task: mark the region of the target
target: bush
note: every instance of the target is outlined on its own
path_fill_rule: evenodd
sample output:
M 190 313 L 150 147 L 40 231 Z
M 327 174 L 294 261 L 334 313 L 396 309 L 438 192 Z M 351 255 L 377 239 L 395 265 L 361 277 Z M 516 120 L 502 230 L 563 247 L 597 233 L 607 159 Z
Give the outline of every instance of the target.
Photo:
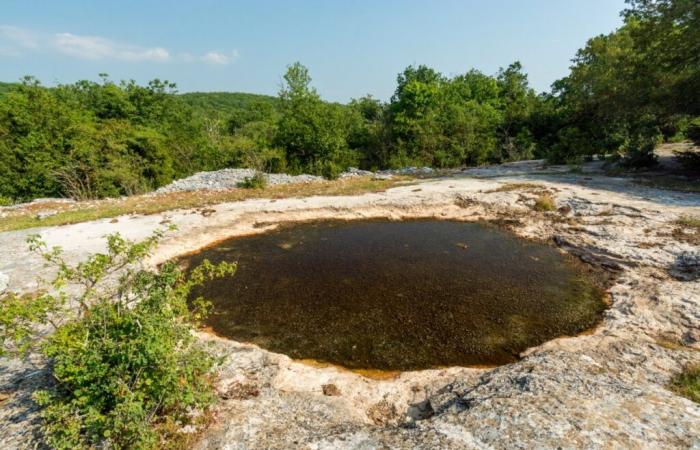
M 687 138 L 694 142 L 696 145 L 700 145 L 700 117 L 696 117 L 689 122 L 686 129 L 685 133 Z
M 535 201 L 534 209 L 541 212 L 553 211 L 556 207 L 555 202 L 551 195 L 547 194 L 540 195 Z
M 341 173 L 342 173 L 342 169 L 336 164 L 332 162 L 328 161 L 322 165 L 321 171 L 321 175 L 325 178 L 329 180 L 333 180 L 338 179 Z
M 31 248 L 57 267 L 59 272 L 52 285 L 57 294 L 45 294 L 34 297 L 8 297 L 0 314 L 0 336 L 4 351 L 25 353 L 37 348 L 48 359 L 55 385 L 49 389 L 35 392 L 34 399 L 41 406 L 46 443 L 53 448 L 159 448 L 167 445 L 166 441 L 183 435 L 178 431 L 185 425 L 197 425 L 202 412 L 214 399 L 210 374 L 216 360 L 197 343 L 192 332 L 206 312 L 207 304 L 202 298 L 194 301 L 190 311 L 187 301 L 191 289 L 205 280 L 233 273 L 235 266 L 224 263 L 215 266 L 207 262 L 195 269 L 186 277 L 171 263 L 167 263 L 154 272 L 144 270 L 141 263 L 150 253 L 164 233 L 160 231 L 140 243 L 128 241 L 116 234 L 108 237 L 108 253 L 92 255 L 85 261 L 73 266 L 64 261 L 59 248 L 48 250 L 36 236 L 29 239 Z M 75 298 L 69 297 L 64 287 L 68 284 L 80 286 L 82 291 Z M 51 325 L 54 330 L 47 338 L 33 331 L 41 325 Z
M 675 152 L 675 157 L 680 163 L 683 167 L 689 170 L 700 171 L 700 151 L 696 151 L 690 150 L 691 151 Z
M 681 395 L 694 401 L 700 404 L 700 366 L 692 366 L 685 369 L 685 370 L 673 379 L 671 385 L 674 391 Z
M 634 134 L 622 147 L 624 155 L 620 162 L 624 166 L 630 168 L 641 168 L 652 167 L 658 163 L 658 159 L 654 152 L 655 147 L 659 142 L 660 136 L 657 134 Z
M 265 175 L 261 172 L 257 172 L 251 177 L 245 177 L 243 182 L 239 183 L 239 187 L 249 189 L 264 189 L 267 185 L 267 179 Z

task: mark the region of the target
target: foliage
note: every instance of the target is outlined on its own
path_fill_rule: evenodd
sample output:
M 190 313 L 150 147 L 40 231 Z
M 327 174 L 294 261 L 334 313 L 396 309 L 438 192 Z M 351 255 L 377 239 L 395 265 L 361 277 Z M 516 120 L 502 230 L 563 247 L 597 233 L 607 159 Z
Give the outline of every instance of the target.
M 264 189 L 267 185 L 267 178 L 263 173 L 257 172 L 251 177 L 245 177 L 243 182 L 241 182 L 239 186 L 243 188 L 250 189 Z
M 46 441 L 52 448 L 159 448 L 183 426 L 196 423 L 197 417 L 193 412 L 202 410 L 213 400 L 210 373 L 215 361 L 196 341 L 192 332 L 208 308 L 207 302 L 200 298 L 193 301 L 191 311 L 187 302 L 190 289 L 206 280 L 233 273 L 236 266 L 224 263 L 215 266 L 206 262 L 186 276 L 172 263 L 166 263 L 154 272 L 144 270 L 142 263 L 163 235 L 161 230 L 141 242 L 131 242 L 116 234 L 107 237 L 107 252 L 96 254 L 76 265 L 67 264 L 59 248 L 48 249 L 36 235 L 29 239 L 30 248 L 58 269 L 50 292 L 33 297 L 11 297 L 2 301 L 5 306 L 0 314 L 0 334 L 4 350 L 23 354 L 36 349 L 48 358 L 55 385 L 51 389 L 34 392 L 34 399 L 41 406 Z M 78 295 L 68 295 L 67 285 L 80 287 Z M 51 327 L 51 334 L 41 329 L 42 325 Z
M 700 367 L 696 366 L 687 368 L 672 380 L 671 385 L 672 389 L 679 394 L 692 400 L 700 404 Z
M 340 105 L 322 101 L 316 90 L 310 86 L 311 78 L 307 68 L 297 62 L 289 66 L 284 77 L 285 82 L 279 94 L 280 100 L 280 117 L 274 139 L 276 145 L 285 149 L 288 167 L 292 172 L 304 172 L 322 174 L 329 163 L 346 167 L 355 162 L 356 158 L 347 145 L 347 139 L 350 132 L 350 122 L 346 108 Z
M 597 154 L 623 154 L 626 166 L 655 165 L 653 149 L 660 139 L 678 139 L 678 134 L 689 116 L 696 116 L 700 107 L 700 3 L 693 0 L 628 0 L 628 7 L 623 13 L 625 24 L 613 33 L 593 37 L 577 54 L 569 75 L 553 85 L 553 95 L 538 119 L 550 117 L 549 127 L 541 125 L 536 134 L 540 153 L 559 163 L 575 155 L 586 156 Z
M 192 108 L 196 113 L 206 117 L 225 120 L 234 115 L 253 109 L 259 109 L 260 105 L 266 105 L 262 108 L 276 109 L 278 102 L 277 98 L 273 96 L 235 92 L 192 92 L 190 93 L 184 93 L 179 95 L 180 99 Z
M 693 141 L 696 145 L 700 145 L 700 117 L 696 117 L 690 121 L 687 125 L 685 133 L 688 138 Z
M 689 151 L 676 152 L 675 155 L 676 159 L 680 162 L 682 166 L 688 170 L 696 171 L 700 171 L 700 151 L 689 150 Z
M 48 196 L 98 198 L 142 193 L 197 171 L 243 166 L 264 172 L 318 173 L 330 178 L 350 166 L 373 169 L 413 166 L 453 167 L 545 157 L 549 162 L 575 164 L 598 156 L 620 161 L 619 167 L 639 168 L 655 164 L 654 148 L 660 141 L 700 140 L 700 5 L 696 0 L 627 0 L 623 25 L 612 33 L 593 37 L 575 54 L 569 74 L 553 84 L 551 91 L 536 96 L 519 61 L 490 75 L 474 70 L 448 77 L 425 65 L 409 66 L 397 76 L 395 93 L 387 103 L 365 96 L 346 105 L 324 101 L 312 85 L 309 70 L 298 62 L 288 66 L 278 97 L 238 93 L 193 93 L 178 95 L 172 83 L 155 80 L 143 87 L 131 82 L 113 83 L 104 76 L 101 83 L 83 81 L 47 90 L 29 77 L 19 84 L 0 85 L 0 128 L 0 196 L 15 201 Z

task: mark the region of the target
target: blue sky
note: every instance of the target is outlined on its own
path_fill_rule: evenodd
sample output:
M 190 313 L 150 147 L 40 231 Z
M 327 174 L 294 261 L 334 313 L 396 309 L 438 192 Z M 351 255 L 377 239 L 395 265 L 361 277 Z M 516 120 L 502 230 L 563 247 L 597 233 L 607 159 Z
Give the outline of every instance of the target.
M 156 77 L 177 82 L 180 91 L 237 91 L 276 94 L 286 65 L 297 60 L 309 67 L 314 85 L 325 99 L 344 101 L 367 94 L 387 100 L 394 90 L 396 74 L 410 64 L 426 64 L 450 76 L 475 68 L 491 75 L 514 60 L 521 60 L 535 90 L 547 90 L 553 81 L 567 74 L 571 59 L 588 38 L 614 30 L 622 23 L 619 15 L 625 0 L 425 0 L 249 1 L 179 0 L 61 1 L 3 0 L 0 18 L 0 81 L 14 81 L 27 74 L 36 75 L 44 84 L 67 83 L 82 79 L 97 79 L 97 73 L 106 72 L 113 79 L 134 79 L 141 83 Z

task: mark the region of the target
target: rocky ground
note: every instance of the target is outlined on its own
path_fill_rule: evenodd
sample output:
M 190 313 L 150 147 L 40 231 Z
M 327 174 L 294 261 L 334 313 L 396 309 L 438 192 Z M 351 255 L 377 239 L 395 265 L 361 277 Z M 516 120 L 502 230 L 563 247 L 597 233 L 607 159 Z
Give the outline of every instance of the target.
M 599 326 L 584 335 L 559 338 L 527 351 L 519 362 L 496 368 L 449 368 L 393 374 L 361 373 L 295 360 L 246 344 L 201 334 L 225 358 L 217 385 L 221 399 L 210 428 L 202 432 L 196 448 L 306 448 L 310 449 L 441 448 L 700 448 L 700 406 L 668 390 L 668 381 L 686 365 L 700 363 L 700 231 L 677 223 L 680 216 L 700 216 L 700 194 L 663 191 L 634 184 L 628 179 L 602 176 L 594 162 L 575 175 L 560 167 L 543 167 L 536 161 L 469 170 L 449 177 L 425 180 L 379 193 L 345 197 L 316 197 L 273 200 L 258 199 L 215 205 L 207 215 L 194 208 L 149 216 L 126 216 L 66 226 L 0 233 L 0 271 L 7 276 L 9 290 L 36 290 L 36 275 L 48 275 L 42 262 L 26 252 L 25 237 L 38 232 L 51 245 L 61 245 L 73 261 L 102 248 L 104 235 L 116 231 L 137 240 L 166 222 L 179 227 L 159 249 L 152 262 L 157 263 L 231 236 L 263 232 L 281 222 L 327 218 L 339 219 L 432 217 L 470 221 L 493 221 L 519 235 L 554 244 L 609 273 L 611 305 Z M 4 448 L 29 448 L 35 444 L 36 417 L 28 394 L 45 380 L 40 361 L 0 360 L 0 430 Z M 538 212 L 535 201 L 543 196 L 552 197 L 556 209 Z
M 208 190 L 224 190 L 239 187 L 246 179 L 254 176 L 256 172 L 251 169 L 243 169 L 234 168 L 215 171 L 200 172 L 186 178 L 180 179 L 158 189 L 155 193 L 167 193 L 185 191 Z M 419 168 L 409 167 L 403 169 L 372 172 L 355 168 L 350 168 L 339 175 L 340 179 L 361 176 L 368 176 L 380 178 L 390 177 L 394 175 L 430 175 L 435 171 L 427 167 Z M 325 180 L 320 176 L 304 174 L 299 175 L 277 174 L 264 174 L 268 184 L 273 185 L 316 182 Z

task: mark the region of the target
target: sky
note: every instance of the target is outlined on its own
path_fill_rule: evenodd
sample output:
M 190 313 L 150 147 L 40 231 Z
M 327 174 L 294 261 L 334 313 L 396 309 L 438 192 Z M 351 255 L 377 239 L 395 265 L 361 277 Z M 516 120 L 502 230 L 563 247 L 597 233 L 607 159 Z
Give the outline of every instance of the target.
M 48 86 L 85 79 L 97 80 L 100 73 L 106 73 L 114 80 L 133 79 L 142 84 L 155 77 L 176 82 L 180 92 L 203 91 L 232 91 L 277 94 L 287 65 L 298 60 L 309 68 L 313 84 L 325 99 L 343 102 L 368 94 L 387 101 L 395 87 L 396 75 L 409 65 L 425 64 L 451 77 L 474 68 L 490 75 L 519 59 L 536 91 L 548 90 L 552 82 L 566 75 L 574 54 L 593 36 L 610 32 L 621 25 L 620 11 L 624 8 L 624 0 L 311 0 L 307 1 L 123 0 L 117 1 L 43 0 L 3 0 L 0 16 L 0 81 L 14 81 L 31 74 Z

